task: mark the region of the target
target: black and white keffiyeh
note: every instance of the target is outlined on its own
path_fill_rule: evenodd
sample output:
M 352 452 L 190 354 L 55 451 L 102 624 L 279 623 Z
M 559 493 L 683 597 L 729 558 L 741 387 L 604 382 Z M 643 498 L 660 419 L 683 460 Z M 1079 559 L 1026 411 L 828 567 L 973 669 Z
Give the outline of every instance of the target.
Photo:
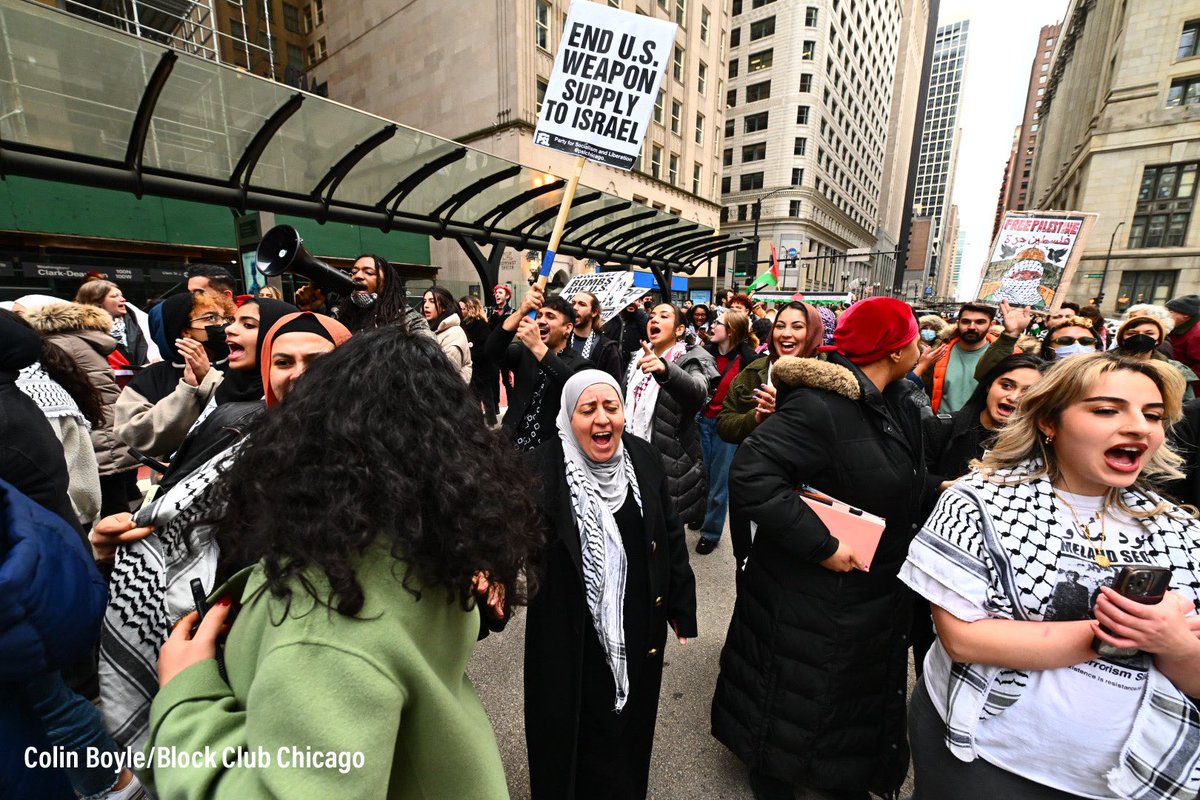
M 590 615 L 613 676 L 616 689 L 614 711 L 621 712 L 630 693 L 626 655 L 623 610 L 626 581 L 627 561 L 622 539 L 614 515 L 624 503 L 631 488 L 638 507 L 642 508 L 640 490 L 632 462 L 621 444 L 607 462 L 594 462 L 583 451 L 572 430 L 571 419 L 580 396 L 588 387 L 598 384 L 610 385 L 620 399 L 620 387 L 612 377 L 600 370 L 585 370 L 574 375 L 565 383 L 557 425 L 563 448 L 567 483 L 570 495 L 572 512 L 580 537 L 585 590 Z
M 1057 560 L 1064 540 L 1070 540 L 1070 523 L 1056 506 L 1050 479 L 1026 477 L 1039 471 L 1041 463 L 1031 462 L 1021 467 L 1000 471 L 990 480 L 975 472 L 948 488 L 913 543 L 899 577 L 921 595 L 935 585 L 949 587 L 986 583 L 988 618 L 1043 621 L 1058 578 Z M 1158 670 L 1150 667 L 1141 704 L 1117 765 L 1105 777 L 1116 797 L 1150 800 L 1194 800 L 1200 790 L 1200 709 Z M 947 692 L 946 745 L 956 757 L 966 762 L 976 759 L 975 737 L 979 721 L 999 715 L 1019 700 L 1028 683 L 1028 672 L 995 666 L 954 663 Z M 1157 563 L 1172 567 L 1172 589 L 1200 605 L 1200 523 L 1177 509 L 1138 518 L 1149 534 L 1147 544 Z M 1121 497 L 1127 507 L 1137 512 L 1151 512 L 1162 498 L 1126 490 Z
M 33 400 L 48 419 L 71 416 L 76 418 L 83 427 L 90 430 L 91 426 L 75 401 L 65 389 L 50 377 L 38 362 L 19 371 L 16 384 L 19 389 Z
M 219 552 L 210 527 L 195 525 L 217 502 L 212 485 L 236 455 L 240 442 L 213 457 L 134 516 L 137 524 L 154 526 L 153 534 L 118 549 L 110 582 L 110 599 L 101 631 L 99 674 L 104 724 L 120 746 L 142 748 L 147 737 L 151 702 L 158 690 L 157 663 L 159 649 L 168 636 L 173 623 L 194 608 L 189 582 L 198 577 L 208 592 L 214 588 Z

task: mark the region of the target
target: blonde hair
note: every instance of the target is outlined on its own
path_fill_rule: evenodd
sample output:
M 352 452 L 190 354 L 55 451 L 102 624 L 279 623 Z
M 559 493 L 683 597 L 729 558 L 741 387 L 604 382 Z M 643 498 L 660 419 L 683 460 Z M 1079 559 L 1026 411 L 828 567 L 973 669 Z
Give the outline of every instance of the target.
M 747 341 L 751 342 L 753 347 L 758 347 L 758 342 L 751 329 L 747 312 L 737 309 L 732 309 L 725 312 L 720 319 L 721 323 L 725 326 L 730 343 L 731 348 L 738 347 L 742 342 Z
M 260 298 L 275 299 L 282 299 L 281 293 L 274 287 L 269 285 L 265 285 L 258 290 L 256 297 Z
M 465 307 L 466 318 L 463 322 L 474 319 L 477 319 L 486 321 L 487 317 L 483 306 L 479 298 L 469 295 L 460 298 L 459 303 Z
M 1042 380 L 1023 393 L 1017 411 L 996 436 L 991 447 L 981 460 L 973 460 L 970 465 L 990 480 L 995 480 L 998 471 L 1016 468 L 1032 461 L 1041 461 L 1035 469 L 1022 472 L 1011 480 L 996 481 L 1021 483 L 1044 477 L 1055 480 L 1060 473 L 1055 447 L 1045 441 L 1041 431 L 1042 423 L 1059 423 L 1063 410 L 1080 401 L 1103 375 L 1120 371 L 1138 373 L 1150 379 L 1160 391 L 1164 408 L 1163 426 L 1168 429 L 1182 418 L 1182 399 L 1186 384 L 1178 371 L 1169 365 L 1154 361 L 1142 361 L 1110 352 L 1074 356 L 1054 363 Z M 1154 483 L 1165 480 L 1177 480 L 1185 477 L 1179 468 L 1184 460 L 1164 442 L 1146 463 L 1131 489 L 1146 495 Z M 1128 507 L 1121 499 L 1123 490 L 1111 486 L 1106 494 L 1106 502 L 1133 516 L 1151 516 L 1166 510 L 1164 503 L 1147 512 L 1138 512 Z

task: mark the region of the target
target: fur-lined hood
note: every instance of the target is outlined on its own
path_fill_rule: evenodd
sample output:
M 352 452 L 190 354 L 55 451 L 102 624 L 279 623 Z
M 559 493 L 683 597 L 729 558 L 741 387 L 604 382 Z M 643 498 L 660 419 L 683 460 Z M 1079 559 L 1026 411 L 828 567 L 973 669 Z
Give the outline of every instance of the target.
M 783 356 L 771 368 L 771 378 L 773 382 L 792 388 L 799 386 L 830 391 L 852 400 L 859 400 L 863 391 L 855 374 L 845 367 L 838 364 L 813 358 L 802 358 L 791 356 Z
M 110 314 L 100 307 L 70 302 L 62 302 L 45 306 L 28 314 L 27 320 L 40 334 L 47 335 L 81 332 L 89 330 L 109 334 L 113 327 L 113 320 Z

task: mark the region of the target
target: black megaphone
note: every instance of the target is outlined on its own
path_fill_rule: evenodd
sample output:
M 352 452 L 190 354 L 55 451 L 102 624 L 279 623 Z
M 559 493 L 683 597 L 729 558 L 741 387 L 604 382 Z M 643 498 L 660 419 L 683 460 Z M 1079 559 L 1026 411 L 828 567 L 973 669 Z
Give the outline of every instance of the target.
M 348 274 L 315 258 L 303 247 L 300 235 L 293 226 L 282 224 L 272 228 L 264 234 L 256 253 L 256 267 L 264 276 L 273 277 L 288 272 L 298 275 L 310 281 L 327 293 L 349 295 L 357 288 Z

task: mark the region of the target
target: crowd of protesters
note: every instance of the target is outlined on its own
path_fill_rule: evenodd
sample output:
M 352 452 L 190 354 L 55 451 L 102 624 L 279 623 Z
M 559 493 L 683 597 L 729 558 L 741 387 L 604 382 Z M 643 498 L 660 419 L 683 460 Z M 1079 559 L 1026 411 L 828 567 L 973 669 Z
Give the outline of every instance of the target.
M 774 307 L 725 290 L 707 304 L 645 300 L 608 310 L 588 291 L 565 297 L 532 284 L 520 299 L 503 284 L 485 302 L 434 285 L 410 303 L 401 274 L 383 257 L 366 253 L 354 262 L 349 295 L 305 285 L 287 303 L 273 287 L 243 296 L 224 267 L 196 266 L 178 290 L 143 312 L 112 281 L 88 280 L 71 299 L 27 294 L 0 311 L 0 676 L 0 785 L 16 796 L 46 798 L 302 797 L 507 798 L 507 783 L 492 727 L 465 673 L 476 644 L 525 609 L 524 717 L 533 798 L 646 798 L 667 649 L 701 635 L 725 637 L 711 704 L 712 735 L 744 763 L 755 799 L 895 797 L 911 769 L 917 798 L 1196 798 L 1200 791 L 1200 452 L 1200 295 L 1128 308 L 1119 321 L 1069 302 L 1050 310 L 965 303 L 951 322 L 883 296 L 835 309 L 794 299 Z M 693 557 L 714 553 L 730 529 L 735 605 L 727 631 L 699 631 Z M 809 506 L 810 490 L 882 523 L 878 547 L 867 553 Z M 143 750 L 236 755 L 191 761 L 117 758 Z M 1128 584 L 1161 568 L 1158 592 L 1137 598 Z M 55 762 L 30 766 L 30 754 L 56 754 Z M 919 678 L 909 697 L 909 659 Z

